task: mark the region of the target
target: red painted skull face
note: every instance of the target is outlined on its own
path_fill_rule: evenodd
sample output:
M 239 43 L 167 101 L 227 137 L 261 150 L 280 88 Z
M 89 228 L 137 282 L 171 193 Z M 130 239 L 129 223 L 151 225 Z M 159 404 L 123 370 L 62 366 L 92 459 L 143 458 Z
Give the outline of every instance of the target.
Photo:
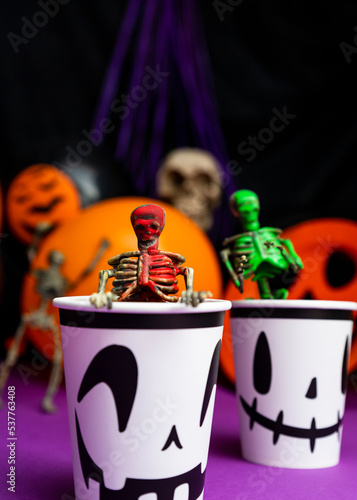
M 162 208 L 156 205 L 143 205 L 134 210 L 131 215 L 131 222 L 138 240 L 138 246 L 140 250 L 150 248 L 158 249 L 158 239 L 164 228 L 166 213 Z

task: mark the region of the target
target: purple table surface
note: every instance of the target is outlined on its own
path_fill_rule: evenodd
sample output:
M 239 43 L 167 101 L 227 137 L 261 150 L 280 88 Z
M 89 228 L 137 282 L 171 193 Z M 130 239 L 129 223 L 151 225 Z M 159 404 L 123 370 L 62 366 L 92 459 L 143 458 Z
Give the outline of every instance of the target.
M 355 430 L 355 424 L 357 416 L 357 393 L 351 385 L 348 390 L 342 444 L 341 458 L 338 466 L 319 470 L 294 470 L 260 466 L 246 462 L 240 456 L 238 417 L 234 391 L 218 385 L 216 398 L 210 450 L 206 473 L 204 500 L 218 500 L 301 499 L 305 500 L 332 499 L 357 499 L 356 473 L 357 469 L 357 434 Z M 8 490 L 8 484 L 10 468 L 8 461 L 10 449 L 7 445 L 14 440 L 8 438 L 8 418 L 6 405 L 0 412 L 0 498 L 4 500 L 17 498 L 23 500 L 73 500 L 73 477 L 65 390 L 63 385 L 55 399 L 57 410 L 55 414 L 49 415 L 42 412 L 39 405 L 45 390 L 45 377 L 28 372 L 20 376 L 18 369 L 14 369 L 6 386 L 15 386 L 16 397 L 15 486 L 15 494 Z M 3 394 L 3 400 L 7 404 L 7 389 Z

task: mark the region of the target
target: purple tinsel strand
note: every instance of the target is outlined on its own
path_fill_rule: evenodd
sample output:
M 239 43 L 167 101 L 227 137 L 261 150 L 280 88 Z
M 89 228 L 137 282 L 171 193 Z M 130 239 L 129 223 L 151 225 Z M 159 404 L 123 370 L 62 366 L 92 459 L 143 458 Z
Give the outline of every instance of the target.
M 140 12 L 140 7 L 142 0 L 130 0 L 127 7 L 119 33 L 107 74 L 104 86 L 101 92 L 101 98 L 99 101 L 99 105 L 94 118 L 94 128 L 100 128 L 101 119 L 109 117 L 111 106 L 113 102 L 120 83 L 120 77 L 124 60 L 127 54 L 129 45 L 135 29 L 135 25 Z
M 217 158 L 224 173 L 229 159 L 219 124 L 217 111 L 213 103 L 214 99 L 213 85 L 203 31 L 197 15 L 198 6 L 190 0 L 166 0 L 164 4 L 158 0 L 130 0 L 120 30 L 96 116 L 95 125 L 98 126 L 101 119 L 109 116 L 111 105 L 119 88 L 123 63 L 128 55 L 130 43 L 135 31 L 137 39 L 136 51 L 129 77 L 129 91 L 142 83 L 147 67 L 155 68 L 157 64 L 162 71 L 177 71 L 178 82 L 168 77 L 163 80 L 154 91 L 149 91 L 143 102 L 139 102 L 120 123 L 120 127 L 117 143 L 116 156 L 132 174 L 134 184 L 138 192 L 150 195 L 155 191 L 155 182 L 156 172 L 162 159 L 169 107 L 175 110 L 174 119 L 177 127 L 178 147 L 188 145 L 208 150 Z M 225 174 L 229 181 L 225 189 L 228 196 L 235 188 L 231 174 Z M 186 99 L 182 104 L 176 100 L 182 95 Z M 187 143 L 187 138 L 191 135 L 193 140 Z M 157 42 L 152 47 L 151 37 Z
M 185 11 L 188 18 L 187 20 L 188 24 L 195 27 L 195 38 L 189 35 L 187 41 L 189 49 L 193 56 L 192 60 L 195 67 L 195 97 L 200 104 L 199 108 L 201 113 L 203 113 L 205 126 L 204 137 L 202 143 L 202 147 L 212 152 L 216 157 L 220 163 L 223 171 L 226 171 L 225 166 L 229 157 L 225 147 L 221 130 L 219 126 L 218 117 L 218 113 L 213 104 L 215 102 L 214 95 L 214 91 L 210 68 L 208 66 L 208 51 L 205 45 L 205 39 L 202 27 L 197 18 L 197 9 L 189 9 L 190 0 L 186 0 L 187 3 Z M 229 196 L 236 188 L 231 176 L 227 172 L 228 184 L 225 190 Z
M 157 103 L 154 116 L 153 131 L 152 141 L 150 145 L 149 160 L 149 167 L 150 175 L 149 184 L 152 184 L 152 190 L 156 192 L 156 173 L 159 165 L 162 159 L 164 138 L 165 134 L 168 105 L 168 98 L 170 73 L 159 85 L 160 89 L 160 94 Z M 168 69 L 169 59 L 169 46 L 168 41 L 172 20 L 172 6 L 171 2 L 167 2 L 161 6 L 162 18 L 162 22 L 159 31 L 162 33 L 162 37 L 157 37 L 156 52 L 158 60 L 162 65 L 162 69 Z
M 152 0 L 152 2 L 147 1 L 143 15 L 143 21 L 142 28 L 139 33 L 138 45 L 136 55 L 133 74 L 129 84 L 129 90 L 132 90 L 136 86 L 140 85 L 142 81 L 144 71 L 143 71 L 146 66 L 145 62 L 147 61 L 146 55 L 150 44 L 150 36 L 152 32 L 152 24 L 155 17 L 156 7 L 157 0 Z M 131 146 L 130 141 L 133 136 L 133 124 L 135 113 L 133 109 L 131 109 L 127 117 L 120 128 L 116 152 L 116 157 L 121 160 L 124 160 Z

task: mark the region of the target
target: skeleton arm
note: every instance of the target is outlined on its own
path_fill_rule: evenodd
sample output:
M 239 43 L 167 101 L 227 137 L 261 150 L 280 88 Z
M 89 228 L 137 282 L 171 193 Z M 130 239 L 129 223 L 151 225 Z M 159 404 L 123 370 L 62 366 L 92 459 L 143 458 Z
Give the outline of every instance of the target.
M 243 263 L 247 261 L 247 257 L 243 256 L 239 258 L 239 262 L 238 273 L 234 270 L 232 265 L 229 259 L 231 252 L 229 248 L 228 248 L 221 251 L 220 253 L 222 261 L 226 267 L 234 284 L 241 293 L 243 293 Z
M 239 236 L 241 236 L 241 234 L 236 234 L 238 235 L 235 235 L 225 238 L 222 244 L 222 246 L 226 246 L 236 241 Z
M 108 279 L 114 277 L 115 274 L 114 269 L 110 269 L 112 270 L 101 270 L 99 273 L 99 282 L 98 289 L 97 293 L 105 293 L 105 290 Z
M 107 306 L 109 310 L 112 306 L 112 302 L 114 299 L 114 295 L 110 292 L 105 292 L 105 290 L 108 279 L 114 277 L 115 273 L 114 269 L 109 270 L 101 270 L 99 273 L 99 282 L 98 289 L 97 293 L 93 293 L 90 298 L 91 304 L 98 308 Z
M 184 275 L 186 288 L 186 292 L 192 293 L 193 291 L 193 280 L 194 272 L 193 268 L 184 268 Z
M 182 292 L 181 301 L 189 305 L 191 304 L 195 308 L 199 303 L 203 302 L 207 298 L 212 297 L 212 293 L 208 291 L 204 291 L 194 292 L 193 289 L 193 280 L 194 270 L 191 268 L 184 268 L 182 274 L 184 275 L 186 287 L 186 290 Z
M 300 258 L 297 254 L 295 250 L 292 242 L 288 239 L 279 239 L 282 245 L 284 245 L 287 251 L 282 252 L 284 256 L 288 262 L 293 268 L 295 272 L 296 272 L 303 268 L 303 264 Z

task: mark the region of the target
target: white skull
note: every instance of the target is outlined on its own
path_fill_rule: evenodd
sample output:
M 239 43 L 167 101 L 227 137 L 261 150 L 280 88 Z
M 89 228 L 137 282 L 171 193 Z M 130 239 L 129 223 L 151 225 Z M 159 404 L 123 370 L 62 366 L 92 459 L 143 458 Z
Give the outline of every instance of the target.
M 158 195 L 161 199 L 170 203 L 183 213 L 189 217 L 204 231 L 209 230 L 213 223 L 213 211 L 220 203 L 222 192 L 222 183 L 220 167 L 218 162 L 212 154 L 204 150 L 193 148 L 180 148 L 173 151 L 166 156 L 158 172 L 157 181 L 157 187 Z

